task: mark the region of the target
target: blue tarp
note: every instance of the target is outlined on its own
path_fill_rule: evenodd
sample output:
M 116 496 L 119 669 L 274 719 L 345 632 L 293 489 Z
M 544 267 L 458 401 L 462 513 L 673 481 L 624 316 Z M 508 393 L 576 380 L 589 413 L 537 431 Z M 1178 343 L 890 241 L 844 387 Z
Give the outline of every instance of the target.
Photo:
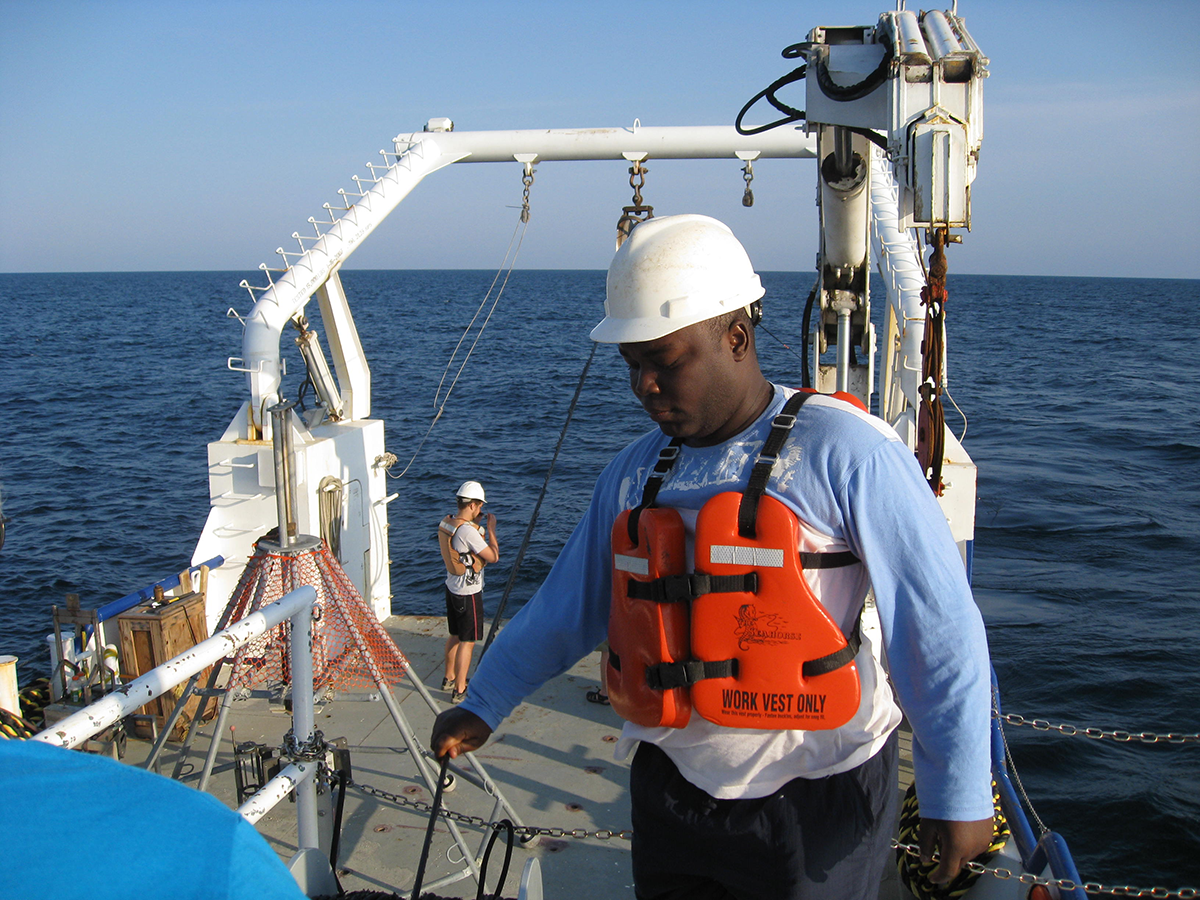
M 0 740 L 0 796 L 6 821 L 5 836 L 0 842 L 0 900 L 33 900 L 76 897 L 91 900 L 202 900 L 304 900 L 304 896 L 274 849 L 249 823 L 214 797 L 167 778 L 102 757 L 30 740 Z

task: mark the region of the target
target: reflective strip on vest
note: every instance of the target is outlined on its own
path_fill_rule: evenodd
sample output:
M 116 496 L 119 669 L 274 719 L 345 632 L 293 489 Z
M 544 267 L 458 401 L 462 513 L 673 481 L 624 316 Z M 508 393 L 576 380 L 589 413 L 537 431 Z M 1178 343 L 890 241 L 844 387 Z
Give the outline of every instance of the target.
M 626 572 L 637 575 L 646 576 L 649 574 L 649 560 L 645 558 L 641 558 L 622 554 L 614 554 L 614 568 L 619 571 Z
M 784 567 L 784 549 L 752 547 L 733 545 L 712 545 L 710 553 L 710 562 L 715 564 L 742 565 L 758 567 L 780 568 Z

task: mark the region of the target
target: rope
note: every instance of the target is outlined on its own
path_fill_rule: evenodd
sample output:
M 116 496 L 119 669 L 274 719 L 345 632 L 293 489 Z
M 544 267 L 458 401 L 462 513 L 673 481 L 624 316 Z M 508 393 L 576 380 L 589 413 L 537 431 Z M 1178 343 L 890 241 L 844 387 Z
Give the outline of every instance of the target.
M 523 241 L 526 223 L 519 221 L 515 227 L 503 260 L 489 288 L 451 355 L 435 393 L 434 405 L 438 403 L 437 399 L 446 380 L 446 376 L 465 340 L 500 278 L 504 274 L 504 280 L 491 308 L 480 330 L 462 362 L 440 406 L 444 408 L 445 402 L 465 367 L 467 361 L 475 348 L 506 285 Z M 509 253 L 512 253 L 512 260 L 505 272 L 505 263 L 509 261 Z M 513 241 L 517 241 L 517 249 L 513 251 Z M 520 231 L 520 240 L 516 239 Z
M 497 611 L 494 617 L 486 640 L 479 654 L 479 660 L 491 644 L 497 632 L 500 620 L 517 577 L 523 557 L 531 540 L 532 534 L 559 454 L 598 345 L 593 341 L 591 351 L 581 373 L 551 460 L 546 473 L 541 490 L 513 565 Z
M 437 408 L 435 414 L 408 463 L 400 473 L 394 475 L 388 470 L 389 477 L 402 478 L 413 464 L 442 414 L 452 392 L 464 370 L 468 361 L 484 332 L 510 278 L 527 229 L 527 220 L 517 222 L 503 260 L 489 288 L 472 318 L 466 327 L 448 361 L 435 394 L 434 404 Z M 441 394 L 447 376 L 459 351 L 503 274 L 503 279 L 484 320 L 444 395 Z
M 921 821 L 915 781 L 907 788 L 902 804 L 896 841 L 898 874 L 903 885 L 919 900 L 957 900 L 964 897 L 982 873 L 977 868 L 964 868 L 946 885 L 937 885 L 930 881 L 929 877 L 938 865 L 937 861 L 923 862 L 919 856 L 908 853 L 902 848 L 917 844 Z M 1011 834 L 1011 829 L 1003 813 L 998 788 L 993 780 L 992 787 L 994 809 L 992 838 L 987 849 L 972 860 L 982 868 L 1004 847 Z
M 944 386 L 945 305 L 948 300 L 946 286 L 947 263 L 944 248 L 949 239 L 945 228 L 934 228 L 928 238 L 934 249 L 930 259 L 926 283 L 921 290 L 921 300 L 926 309 L 922 347 L 922 380 L 917 390 L 921 398 L 917 416 L 917 459 L 935 496 L 942 496 L 944 489 L 942 475 L 945 435 L 944 411 L 941 398 Z
M 1016 767 L 1003 727 L 1000 727 L 999 732 L 1004 752 L 1004 760 L 1007 766 L 1010 778 L 1020 795 L 1024 805 L 1033 819 L 1041 835 L 1046 835 L 1050 830 L 1041 819 L 1026 792 Z M 999 695 L 998 688 L 993 684 L 991 691 L 992 716 L 996 716 L 1000 714 Z
M 967 432 L 968 423 L 966 415 L 954 400 L 948 387 L 943 387 L 943 393 L 944 397 L 949 400 L 962 419 L 963 425 L 962 431 L 957 438 L 960 443 L 964 440 Z

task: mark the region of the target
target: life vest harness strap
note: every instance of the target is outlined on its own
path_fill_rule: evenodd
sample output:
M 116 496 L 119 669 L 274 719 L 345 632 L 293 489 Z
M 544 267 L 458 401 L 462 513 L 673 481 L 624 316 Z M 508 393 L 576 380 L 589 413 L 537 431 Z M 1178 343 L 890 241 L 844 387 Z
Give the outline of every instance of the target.
M 645 583 L 631 579 L 628 585 L 628 597 L 659 603 L 689 602 L 707 594 L 740 592 L 758 593 L 758 573 L 752 572 L 744 575 L 710 575 L 701 573 L 666 576 Z
M 744 592 L 754 594 L 758 593 L 758 576 L 756 571 L 741 575 L 713 575 L 700 573 L 666 576 L 647 582 L 631 579 L 628 584 L 628 597 L 659 603 L 689 602 L 708 594 Z M 833 553 L 803 552 L 799 554 L 802 567 L 807 570 L 845 567 L 860 562 L 851 550 Z
M 806 679 L 830 673 L 853 661 L 861 646 L 861 615 L 856 618 L 854 627 L 851 633 L 846 636 L 847 645 L 839 650 L 825 656 L 806 661 L 802 664 L 802 674 Z
M 737 677 L 738 663 L 736 659 L 717 661 L 689 660 L 671 663 L 662 663 L 646 668 L 646 678 L 648 686 L 655 690 L 665 690 L 684 687 L 709 678 Z
M 738 677 L 738 659 L 714 661 L 688 660 L 670 663 L 660 663 L 646 668 L 646 685 L 655 690 L 666 690 L 688 686 L 704 679 L 715 678 Z M 833 653 L 803 662 L 801 671 L 804 678 L 812 678 L 830 673 L 852 662 L 861 647 L 860 622 L 856 620 L 854 630 L 847 637 L 848 645 Z
M 798 392 L 786 401 L 780 412 L 773 420 L 771 429 L 761 449 L 750 476 L 744 499 L 739 510 L 739 535 L 753 539 L 756 535 L 755 525 L 759 498 L 764 492 L 778 455 L 796 420 L 796 414 L 811 394 Z M 631 544 L 637 546 L 637 523 L 642 509 L 653 507 L 659 490 L 667 474 L 675 463 L 683 438 L 673 438 L 662 450 L 643 488 L 642 502 L 630 512 L 627 523 Z
M 853 565 L 859 562 L 858 557 L 850 550 L 830 553 L 816 552 L 801 552 L 799 556 L 802 565 L 805 570 L 835 568 Z
M 771 429 L 753 466 L 738 514 L 738 533 L 742 538 L 755 539 L 758 503 L 765 490 L 778 456 L 796 421 L 796 415 L 803 404 L 812 394 L 797 392 L 788 399 L 779 413 L 773 420 Z
M 796 414 L 812 393 L 798 392 L 790 397 L 773 420 L 771 429 L 761 449 L 751 474 L 739 508 L 738 521 L 739 536 L 755 539 L 758 506 L 781 450 L 795 424 Z M 751 573 L 745 576 L 679 575 L 648 582 L 630 581 L 629 597 L 661 603 L 670 603 L 691 600 L 709 593 L 738 592 L 757 593 L 757 575 Z M 678 457 L 682 438 L 673 438 L 660 452 L 657 460 L 644 486 L 641 503 L 631 510 L 626 523 L 631 544 L 638 545 L 638 519 L 642 510 L 654 507 L 659 490 Z M 832 553 L 800 552 L 800 562 L 805 569 L 829 569 L 856 564 L 860 560 L 850 551 Z
M 476 524 L 451 513 L 438 522 L 437 537 L 442 558 L 448 573 L 453 576 L 462 576 L 468 573 L 477 573 L 481 567 L 477 565 L 478 559 L 471 553 L 464 554 L 460 553 L 453 548 L 451 542 L 460 527 L 467 525 L 478 528 Z M 463 561 L 465 556 L 467 562 Z
M 633 546 L 638 546 L 638 520 L 642 510 L 655 506 L 656 497 L 666 475 L 672 468 L 678 455 L 683 438 L 674 438 L 660 450 L 659 456 L 643 488 L 642 502 L 630 511 L 627 521 L 627 527 L 630 541 Z

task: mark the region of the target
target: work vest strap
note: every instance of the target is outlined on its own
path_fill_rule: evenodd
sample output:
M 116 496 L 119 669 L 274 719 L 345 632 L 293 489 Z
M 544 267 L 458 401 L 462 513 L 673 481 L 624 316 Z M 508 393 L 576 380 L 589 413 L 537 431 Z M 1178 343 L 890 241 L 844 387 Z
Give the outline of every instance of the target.
M 662 663 L 646 668 L 646 678 L 648 686 L 655 690 L 665 690 L 687 686 L 708 678 L 737 677 L 737 659 L 718 661 L 690 660 L 672 663 Z
M 631 579 L 628 584 L 628 597 L 659 603 L 669 603 L 691 601 L 706 594 L 735 592 L 758 593 L 758 573 L 752 572 L 742 575 L 712 575 L 702 574 L 665 576 L 648 582 L 642 582 Z
M 856 620 L 853 632 L 847 637 L 848 645 L 840 650 L 822 657 L 804 662 L 802 668 L 802 677 L 809 678 L 830 673 L 853 661 L 861 645 L 860 617 Z
M 682 443 L 683 438 L 673 438 L 660 452 L 658 459 L 646 481 L 643 490 L 642 502 L 630 511 L 627 521 L 627 527 L 630 541 L 633 546 L 638 546 L 638 520 L 643 509 L 653 507 L 656 501 L 657 494 L 667 474 L 674 464 L 679 452 L 679 447 Z
M 757 572 L 751 572 L 743 575 L 713 575 L 698 573 L 691 576 L 693 593 L 694 598 L 708 594 L 725 593 L 758 593 L 758 577 Z
M 802 567 L 807 570 L 843 567 L 855 564 L 859 562 L 858 558 L 851 550 L 833 553 L 813 552 L 801 552 L 799 555 Z
M 795 417 L 800 408 L 811 394 L 797 392 L 788 399 L 778 415 L 774 418 L 771 429 L 750 475 L 748 484 L 739 507 L 738 530 L 741 537 L 751 539 L 756 538 L 756 520 L 759 499 L 763 494 L 779 453 L 795 422 Z

